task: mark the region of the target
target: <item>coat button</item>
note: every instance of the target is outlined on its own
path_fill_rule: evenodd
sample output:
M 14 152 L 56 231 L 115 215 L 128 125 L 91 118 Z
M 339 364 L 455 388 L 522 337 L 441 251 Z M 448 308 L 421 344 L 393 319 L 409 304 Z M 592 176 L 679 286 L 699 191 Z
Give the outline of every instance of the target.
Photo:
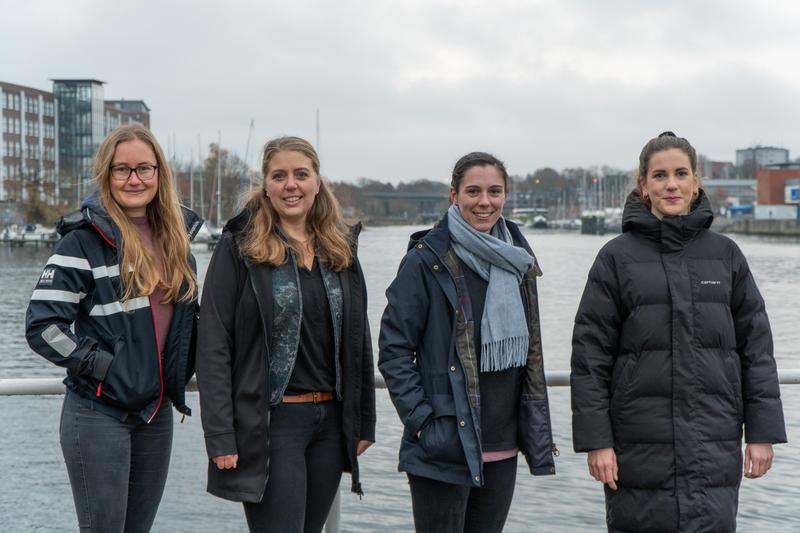
M 438 271 L 439 269 L 439 265 L 435 265 L 437 264 L 433 265 L 433 270 Z
M 465 427 L 465 421 L 463 420 L 462 419 L 459 423 L 460 427 Z
M 421 244 L 419 244 L 415 247 L 418 249 L 422 249 L 423 245 Z
M 474 476 L 474 480 L 479 483 L 480 481 L 480 477 L 478 476 Z
M 451 373 L 452 372 L 455 372 L 456 370 L 456 368 L 453 364 L 450 368 Z

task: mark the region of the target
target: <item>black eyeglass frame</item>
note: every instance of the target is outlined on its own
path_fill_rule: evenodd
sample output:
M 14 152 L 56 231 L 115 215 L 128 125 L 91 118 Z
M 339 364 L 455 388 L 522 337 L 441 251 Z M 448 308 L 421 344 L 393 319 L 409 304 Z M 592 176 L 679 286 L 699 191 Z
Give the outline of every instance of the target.
M 109 167 L 111 180 L 112 179 L 122 182 L 128 181 L 134 172 L 141 181 L 148 181 L 152 180 L 155 176 L 155 172 L 159 169 L 158 165 L 143 164 L 145 165 L 138 165 L 135 167 L 130 167 L 126 165 L 113 165 Z M 126 167 L 128 170 L 128 175 L 124 179 L 114 176 L 115 168 L 121 169 Z M 151 168 L 153 173 L 150 177 L 144 178 L 139 174 L 138 169 L 142 168 L 144 167 Z

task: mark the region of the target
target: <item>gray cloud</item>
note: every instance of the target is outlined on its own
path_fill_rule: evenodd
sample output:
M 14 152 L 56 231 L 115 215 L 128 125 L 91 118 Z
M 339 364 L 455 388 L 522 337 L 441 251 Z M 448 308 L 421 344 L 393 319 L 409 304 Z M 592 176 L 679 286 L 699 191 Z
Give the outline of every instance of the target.
M 320 108 L 322 124 L 321 152 L 324 172 L 337 180 L 365 176 L 380 179 L 447 178 L 455 158 L 473 149 L 492 150 L 507 161 L 510 171 L 523 173 L 539 167 L 608 164 L 630 169 L 646 139 L 668 128 L 688 137 L 702 154 L 731 161 L 735 149 L 757 142 L 800 150 L 797 97 L 800 74 L 794 67 L 800 47 L 795 35 L 800 9 L 794 2 L 674 2 L 662 5 L 632 1 L 596 2 L 355 1 L 199 2 L 140 2 L 132 4 L 92 1 L 20 3 L 0 0 L 0 79 L 47 89 L 50 77 L 94 77 L 107 81 L 106 97 L 143 98 L 153 109 L 153 129 L 166 147 L 175 138 L 177 152 L 187 159 L 201 137 L 204 146 L 222 132 L 223 145 L 244 155 L 250 118 L 256 122 L 251 155 L 271 136 L 289 132 L 315 139 L 315 109 Z

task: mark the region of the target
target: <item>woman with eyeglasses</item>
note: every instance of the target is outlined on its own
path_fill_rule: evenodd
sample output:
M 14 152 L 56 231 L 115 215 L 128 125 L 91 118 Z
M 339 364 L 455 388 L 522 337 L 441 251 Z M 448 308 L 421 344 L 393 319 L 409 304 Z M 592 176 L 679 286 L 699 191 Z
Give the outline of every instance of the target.
M 26 337 L 32 349 L 55 364 L 67 369 L 66 392 L 60 423 L 60 441 L 69 476 L 81 532 L 149 531 L 154 521 L 166 480 L 171 450 L 173 425 L 170 401 L 179 412 L 189 415 L 183 388 L 193 373 L 193 343 L 197 313 L 197 280 L 189 243 L 203 222 L 198 216 L 180 206 L 167 160 L 151 132 L 139 124 L 116 128 L 100 145 L 92 168 L 97 191 L 83 202 L 80 210 L 65 216 L 58 223 L 60 238 L 33 291 L 26 316 Z

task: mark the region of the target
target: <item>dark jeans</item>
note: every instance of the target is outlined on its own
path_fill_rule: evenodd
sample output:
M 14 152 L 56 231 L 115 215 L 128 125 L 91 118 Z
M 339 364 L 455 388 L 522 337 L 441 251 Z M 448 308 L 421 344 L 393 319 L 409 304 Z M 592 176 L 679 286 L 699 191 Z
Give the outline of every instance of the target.
M 481 487 L 470 487 L 448 483 L 409 474 L 409 479 L 415 527 L 417 532 L 432 533 L 489 533 L 502 531 L 510 508 L 516 480 L 517 456 L 505 460 L 485 463 L 483 474 L 485 484 Z
M 148 424 L 139 418 L 130 417 L 124 422 L 93 409 L 79 400 L 73 392 L 67 391 L 63 405 L 60 428 L 60 441 L 71 485 L 81 532 L 125 533 L 148 532 L 153 524 L 166 481 L 170 458 L 173 428 L 172 413 L 166 398 L 155 418 Z
M 249 529 L 252 533 L 275 532 L 286 533 L 321 532 L 337 492 L 345 464 L 345 450 L 342 429 L 342 410 L 340 402 L 330 401 L 317 404 L 309 403 L 283 404 L 272 408 L 270 424 L 269 477 L 264 497 L 260 503 L 243 503 Z

